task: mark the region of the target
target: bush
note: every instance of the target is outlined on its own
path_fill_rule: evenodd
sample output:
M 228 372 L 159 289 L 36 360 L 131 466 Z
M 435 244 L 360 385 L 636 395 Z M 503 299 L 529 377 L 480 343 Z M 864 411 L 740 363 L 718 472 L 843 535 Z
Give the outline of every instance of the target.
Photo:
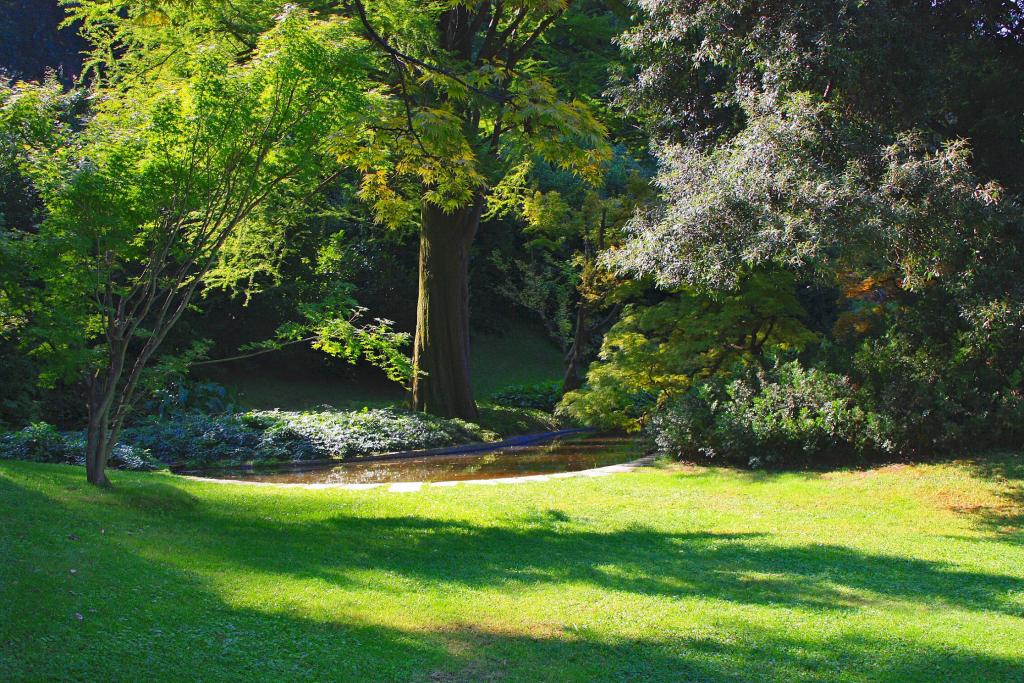
M 197 412 L 216 414 L 234 411 L 236 402 L 226 387 L 215 382 L 196 382 L 181 378 L 177 378 L 169 381 L 166 385 L 153 390 L 142 404 L 142 413 L 154 416 L 161 420 L 184 413 Z
M 391 408 L 356 411 L 341 411 L 337 410 L 298 412 L 262 411 L 247 414 L 244 418 L 249 424 L 260 426 L 264 430 L 265 449 L 277 448 L 286 451 L 305 443 L 316 457 L 352 457 L 368 454 L 437 447 L 486 439 L 487 435 L 476 425 L 455 419 L 445 419 L 426 414 Z
M 502 406 L 538 409 L 547 412 L 553 412 L 562 395 L 560 381 L 547 381 L 530 384 L 517 384 L 507 386 L 492 394 L 490 398 L 491 402 Z
M 676 456 L 691 457 L 751 467 L 804 466 L 868 460 L 893 454 L 892 425 L 876 413 L 864 410 L 859 404 L 858 394 L 845 376 L 813 368 L 807 369 L 792 361 L 756 374 L 750 373 L 732 381 L 712 380 L 698 385 L 683 394 L 653 416 L 649 428 L 659 449 Z
M 1018 369 L 1007 378 L 994 376 L 991 365 L 971 359 L 968 353 L 944 354 L 896 335 L 890 335 L 864 344 L 854 356 L 854 371 L 863 381 L 862 391 L 863 403 L 873 411 L 886 415 L 891 423 L 891 437 L 900 452 L 923 457 L 958 448 L 985 448 L 1013 446 L 1019 444 L 1024 435 L 1024 395 L 1021 385 L 1022 369 Z
M 85 437 L 80 433 L 62 433 L 57 431 L 55 427 L 44 422 L 38 422 L 18 431 L 0 435 L 0 458 L 25 460 L 29 461 L 84 465 L 86 446 Z M 118 443 L 114 448 L 108 463 L 111 467 L 130 470 L 153 470 L 158 465 L 147 450 L 137 445 Z
M 4 434 L 0 438 L 0 457 L 39 462 L 67 462 L 74 457 L 74 452 L 60 432 L 53 426 L 45 422 L 36 422 L 18 431 Z M 84 446 L 82 451 L 84 455 Z
M 448 420 L 420 413 L 390 408 L 358 411 L 325 410 L 300 412 L 262 411 L 214 416 L 197 413 L 180 414 L 168 420 L 155 422 L 124 430 L 122 441 L 147 450 L 162 462 L 196 467 L 247 462 L 274 462 L 356 457 L 369 454 L 437 447 L 486 439 L 489 435 L 475 425 L 456 420 Z
M 199 466 L 222 462 L 238 462 L 264 459 L 259 451 L 262 434 L 260 430 L 248 425 L 241 416 L 231 414 L 211 416 L 200 413 L 183 413 L 164 421 L 158 421 L 126 429 L 122 433 L 122 441 L 147 450 L 156 458 L 166 464 L 186 463 Z
M 149 469 L 158 463 L 196 467 L 257 462 L 298 461 L 344 457 L 351 458 L 379 453 L 437 447 L 490 439 L 496 436 L 474 424 L 398 409 L 389 408 L 357 411 L 326 410 L 303 412 L 260 411 L 212 416 L 201 413 L 180 413 L 167 420 L 150 422 L 125 429 L 111 457 L 110 466 L 126 469 Z M 47 423 L 39 423 L 17 432 L 0 435 L 0 458 L 80 464 L 84 462 L 85 438 L 82 432 L 63 434 Z

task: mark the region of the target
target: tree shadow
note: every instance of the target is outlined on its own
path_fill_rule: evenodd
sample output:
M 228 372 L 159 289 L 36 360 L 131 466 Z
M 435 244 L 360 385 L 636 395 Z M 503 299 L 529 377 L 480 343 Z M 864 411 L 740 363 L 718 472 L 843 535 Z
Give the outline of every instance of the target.
M 208 565 L 352 582 L 363 568 L 404 573 L 421 581 L 507 589 L 546 582 L 586 582 L 602 589 L 675 596 L 696 595 L 753 604 L 848 610 L 835 588 L 843 585 L 890 597 L 1001 611 L 1007 593 L 1023 588 L 1019 579 L 961 572 L 941 564 L 869 555 L 834 546 L 770 547 L 761 534 L 667 533 L 638 526 L 606 532 L 582 531 L 562 510 L 534 510 L 501 527 L 407 516 L 375 518 L 338 514 L 316 523 L 264 519 L 252 510 L 203 499 L 201 511 L 188 492 L 165 506 L 150 505 L 161 487 L 123 485 L 124 492 L 100 492 L 99 497 L 124 508 L 116 520 L 111 509 L 51 498 L 0 478 L 0 515 L 32 511 L 18 518 L 31 528 L 0 527 L 0 680 L 72 679 L 121 680 L 146 670 L 152 680 L 303 680 L 444 682 L 519 681 L 981 680 L 1021 680 L 1021 661 L 900 636 L 851 630 L 819 639 L 735 617 L 704 630 L 655 631 L 641 638 L 555 626 L 539 634 L 469 622 L 402 627 L 350 618 L 342 605 L 315 618 L 268 607 L 230 605 L 214 584 Z M 115 529 L 162 528 L 161 540 L 183 538 L 145 557 Z M 81 573 L 73 579 L 60 566 L 33 570 L 33 562 L 59 562 L 63 552 L 81 555 Z M 81 537 L 68 541 L 67 528 Z
M 413 516 L 369 517 L 340 514 L 316 523 L 271 521 L 205 510 L 202 516 L 210 521 L 189 537 L 189 548 L 201 548 L 204 554 L 264 572 L 324 580 L 339 585 L 368 581 L 373 571 L 384 570 L 428 583 L 459 586 L 473 589 L 571 583 L 642 595 L 678 597 L 701 596 L 743 604 L 801 607 L 819 610 L 850 610 L 879 599 L 895 599 L 1021 616 L 1024 606 L 1014 597 L 1024 591 L 1024 579 L 1014 576 L 962 570 L 948 563 L 870 553 L 838 545 L 776 545 L 762 534 L 701 532 L 669 533 L 639 526 L 604 532 L 578 528 L 560 511 L 530 512 L 499 526 Z
M 977 475 L 1005 488 L 1001 503 L 996 506 L 985 507 L 969 511 L 982 527 L 1000 541 L 1024 545 L 1024 456 L 1020 453 L 1009 453 L 973 461 L 972 468 Z

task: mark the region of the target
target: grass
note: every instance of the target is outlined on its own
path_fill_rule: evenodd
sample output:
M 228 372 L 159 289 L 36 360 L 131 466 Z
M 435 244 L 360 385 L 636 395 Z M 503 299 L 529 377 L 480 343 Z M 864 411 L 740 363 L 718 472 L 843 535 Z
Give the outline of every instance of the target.
M 551 341 L 540 333 L 524 327 L 511 327 L 502 336 L 481 336 L 472 340 L 471 356 L 474 390 L 479 398 L 485 399 L 498 390 L 513 384 L 532 384 L 545 381 L 562 379 L 565 371 L 562 354 Z
M 1024 671 L 1024 460 L 1019 454 L 990 462 L 888 467 L 867 471 L 769 474 L 673 465 L 632 474 L 512 485 L 429 488 L 413 493 L 230 486 L 189 481 L 168 474 L 114 472 L 111 491 L 87 487 L 80 468 L 17 462 L 0 462 L 0 680 L 175 680 L 530 681 L 1022 681 Z

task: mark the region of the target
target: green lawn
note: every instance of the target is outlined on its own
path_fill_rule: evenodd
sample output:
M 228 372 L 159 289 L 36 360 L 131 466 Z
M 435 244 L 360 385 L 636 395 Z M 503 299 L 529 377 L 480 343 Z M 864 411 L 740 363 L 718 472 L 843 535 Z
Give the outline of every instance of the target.
M 766 474 L 676 466 L 597 479 L 571 479 L 513 485 L 426 488 L 419 492 L 312 490 L 204 484 L 164 474 L 113 473 L 114 490 L 90 489 L 79 468 L 0 462 L 0 680 L 78 679 L 82 680 L 635 681 L 1016 681 L 1024 680 L 1024 459 L 1015 455 L 989 466 L 954 464 L 892 467 L 863 472 Z

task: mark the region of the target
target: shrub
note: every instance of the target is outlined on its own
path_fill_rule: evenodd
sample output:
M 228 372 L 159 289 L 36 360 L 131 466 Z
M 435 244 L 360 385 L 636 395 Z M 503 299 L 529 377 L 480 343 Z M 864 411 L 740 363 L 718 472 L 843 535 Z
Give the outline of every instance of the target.
M 507 386 L 493 393 L 489 399 L 494 403 L 502 406 L 538 409 L 547 412 L 553 412 L 562 395 L 560 381 L 547 381 L 530 384 L 517 384 Z
M 908 454 L 925 456 L 958 448 L 997 447 L 1018 445 L 1024 436 L 1024 396 L 1021 384 L 1022 369 L 1018 369 L 1007 377 L 993 376 L 993 363 L 978 362 L 965 350 L 955 354 L 916 344 L 898 335 L 891 335 L 866 342 L 854 356 L 854 371 L 863 381 L 862 394 L 864 404 L 873 411 L 886 415 L 891 423 L 891 437 L 899 450 Z
M 220 462 L 237 462 L 262 459 L 258 451 L 261 439 L 261 431 L 249 425 L 239 416 L 228 414 L 214 417 L 200 413 L 184 413 L 164 421 L 157 421 L 123 430 L 122 441 L 147 450 L 160 461 L 167 464 L 186 463 L 199 466 Z
M 40 462 L 65 462 L 72 458 L 73 454 L 67 442 L 61 434 L 55 427 L 45 422 L 36 422 L 18 431 L 4 434 L 0 438 L 0 457 Z
M 209 414 L 232 412 L 235 408 L 235 400 L 226 387 L 215 382 L 195 382 L 180 378 L 170 379 L 166 385 L 155 389 L 142 403 L 142 413 L 153 415 L 162 420 L 180 414 L 191 412 L 201 412 Z
M 801 466 L 868 460 L 892 453 L 891 424 L 876 413 L 864 410 L 859 404 L 858 394 L 845 376 L 813 368 L 805 369 L 794 360 L 755 374 L 751 373 L 731 381 L 713 380 L 694 386 L 653 416 L 649 428 L 659 449 L 670 454 L 754 467 Z
M 376 453 L 436 447 L 485 439 L 487 435 L 477 426 L 460 420 L 439 418 L 431 415 L 391 408 L 341 412 L 337 410 L 297 412 L 265 411 L 249 413 L 245 418 L 250 424 L 261 425 L 269 442 L 266 447 L 292 448 L 304 440 L 318 457 L 348 457 Z
M 31 425 L 21 430 L 0 435 L 0 458 L 16 459 L 29 461 L 83 465 L 86 447 L 85 437 L 78 433 L 62 433 L 57 431 L 55 427 L 44 422 Z M 118 443 L 115 447 L 109 461 L 111 467 L 130 470 L 153 470 L 158 465 L 147 450 L 136 445 Z
M 484 439 L 488 436 L 476 425 L 393 408 L 356 411 L 326 410 L 300 412 L 262 411 L 214 416 L 197 413 L 179 414 L 168 420 L 154 422 L 125 430 L 122 438 L 124 442 L 147 450 L 164 463 L 198 467 L 216 464 L 293 461 L 359 456 L 386 452 L 443 446 Z
M 124 430 L 111 458 L 110 466 L 125 469 L 149 469 L 160 463 L 197 467 L 255 462 L 299 461 L 335 457 L 356 457 L 378 453 L 437 447 L 490 439 L 496 436 L 474 424 L 398 409 L 389 408 L 357 411 L 326 410 L 303 412 L 260 411 L 212 416 L 201 413 L 180 413 L 167 420 L 144 423 Z M 84 436 L 80 433 L 63 434 L 47 423 L 39 423 L 17 432 L 0 435 L 0 457 L 48 462 L 83 463 L 85 448 Z

